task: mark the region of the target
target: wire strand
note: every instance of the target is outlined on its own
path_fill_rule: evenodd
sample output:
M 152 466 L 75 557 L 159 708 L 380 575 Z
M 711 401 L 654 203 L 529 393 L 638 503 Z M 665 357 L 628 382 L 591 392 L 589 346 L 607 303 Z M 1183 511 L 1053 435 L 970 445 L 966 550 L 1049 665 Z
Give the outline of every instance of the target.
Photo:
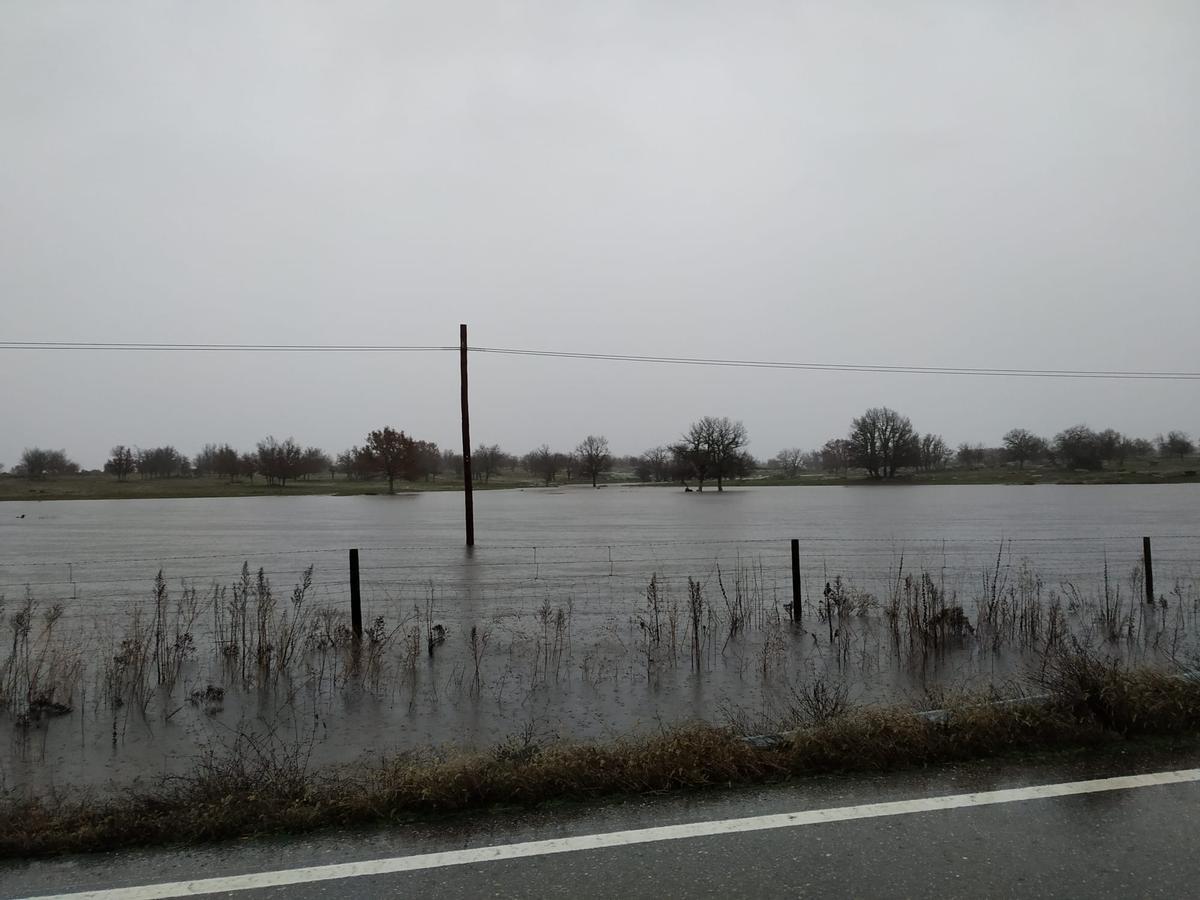
M 1079 369 L 937 366 L 763 360 L 732 358 L 687 357 L 480 346 L 470 346 L 469 352 L 538 358 L 588 360 L 710 367 L 894 374 L 919 374 L 953 376 L 1138 380 L 1200 380 L 1200 372 Z M 300 344 L 179 343 L 159 342 L 34 341 L 0 341 L 0 350 L 68 351 L 193 352 L 249 352 L 418 353 L 459 351 L 461 347 L 448 345 Z

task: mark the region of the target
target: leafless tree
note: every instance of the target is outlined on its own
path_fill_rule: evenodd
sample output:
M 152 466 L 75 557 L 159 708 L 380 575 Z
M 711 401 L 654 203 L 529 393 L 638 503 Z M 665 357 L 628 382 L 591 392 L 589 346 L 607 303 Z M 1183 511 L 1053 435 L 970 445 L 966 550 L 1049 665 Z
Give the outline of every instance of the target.
M 835 474 L 846 474 L 851 463 L 853 449 L 849 440 L 844 439 L 836 438 L 828 441 L 824 444 L 819 452 L 822 468 L 827 471 L 831 471 Z
M 916 454 L 915 433 L 911 421 L 906 417 L 887 407 L 870 408 L 861 416 L 853 419 L 848 440 L 855 463 L 865 469 L 872 478 L 893 478 L 899 466 L 909 464 Z
M 644 452 L 633 461 L 633 469 L 636 476 L 642 481 L 662 482 L 671 480 L 671 453 L 669 447 L 659 446 Z
M 110 458 L 105 467 L 108 472 L 116 476 L 119 481 L 125 481 L 134 469 L 135 461 L 132 449 L 124 445 L 117 445 L 112 448 Z
M 499 473 L 503 458 L 503 453 L 499 445 L 485 445 L 481 443 L 477 448 L 472 458 L 473 471 L 475 480 L 483 480 L 485 484 L 490 482 L 491 475 Z
M 805 452 L 799 448 L 787 448 L 778 452 L 772 461 L 783 473 L 787 477 L 796 477 L 804 466 Z
M 709 457 L 702 441 L 702 436 L 690 431 L 683 439 L 670 447 L 673 459 L 672 470 L 684 481 L 693 477 L 697 479 L 699 491 L 703 492 L 703 486 L 711 467 Z
M 591 479 L 592 486 L 596 488 L 599 475 L 609 470 L 612 462 L 607 439 L 602 436 L 588 435 L 577 447 L 574 454 L 583 473 Z
M 943 468 L 952 455 L 949 447 L 940 435 L 929 433 L 919 437 L 918 467 L 927 471 L 931 471 Z
M 457 478 L 462 478 L 463 474 L 463 460 L 461 454 L 451 449 L 441 450 L 442 468 L 451 472 Z
M 526 467 L 530 473 L 542 479 L 547 486 L 555 479 L 561 465 L 561 454 L 554 453 L 548 445 L 544 444 L 527 454 Z
M 1004 435 L 1002 440 L 1009 459 L 1017 462 L 1019 468 L 1023 468 L 1026 461 L 1034 461 L 1041 457 L 1046 452 L 1046 441 L 1029 430 L 1021 428 L 1014 428 Z
M 671 448 L 676 459 L 687 466 L 699 482 L 698 489 L 702 492 L 704 481 L 709 478 L 716 478 L 719 491 L 723 491 L 723 480 L 746 471 L 748 459 L 742 451 L 748 440 L 747 431 L 742 423 L 733 421 L 726 417 L 714 417 L 706 416 L 691 425 L 680 441 Z

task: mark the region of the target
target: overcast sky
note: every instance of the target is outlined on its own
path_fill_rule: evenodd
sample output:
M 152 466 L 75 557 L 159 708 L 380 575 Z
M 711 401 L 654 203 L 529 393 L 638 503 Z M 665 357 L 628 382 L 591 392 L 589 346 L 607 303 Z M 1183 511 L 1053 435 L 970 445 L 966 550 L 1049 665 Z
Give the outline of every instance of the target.
M 0 340 L 453 344 L 461 321 L 479 346 L 872 364 L 1200 370 L 1200 6 L 1193 2 L 454 3 L 6 2 L 0 3 Z M 1048 434 L 1077 421 L 1148 436 L 1174 427 L 1200 434 L 1199 383 L 1091 382 L 685 368 L 483 355 L 472 360 L 473 437 L 521 453 L 544 441 L 564 450 L 589 433 L 606 434 L 618 453 L 672 440 L 698 415 L 742 418 L 758 456 L 844 434 L 852 415 L 871 405 L 891 405 L 948 440 L 993 443 L 1017 424 Z M 249 447 L 269 433 L 338 452 L 385 423 L 452 447 L 458 440 L 457 355 L 0 353 L 0 461 L 12 466 L 25 445 L 61 447 L 86 466 L 99 466 L 111 444 L 173 445 L 191 454 L 209 440 Z

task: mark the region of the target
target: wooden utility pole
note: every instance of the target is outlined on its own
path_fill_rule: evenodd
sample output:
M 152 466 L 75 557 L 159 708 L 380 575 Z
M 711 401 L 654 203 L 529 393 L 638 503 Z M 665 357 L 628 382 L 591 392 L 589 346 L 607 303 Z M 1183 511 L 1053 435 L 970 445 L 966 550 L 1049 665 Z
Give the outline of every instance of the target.
M 463 447 L 462 451 L 464 486 L 466 543 L 469 548 L 474 546 L 474 532 L 471 455 L 471 446 L 469 422 L 468 383 L 468 353 L 467 324 L 460 324 L 460 371 L 462 435 Z

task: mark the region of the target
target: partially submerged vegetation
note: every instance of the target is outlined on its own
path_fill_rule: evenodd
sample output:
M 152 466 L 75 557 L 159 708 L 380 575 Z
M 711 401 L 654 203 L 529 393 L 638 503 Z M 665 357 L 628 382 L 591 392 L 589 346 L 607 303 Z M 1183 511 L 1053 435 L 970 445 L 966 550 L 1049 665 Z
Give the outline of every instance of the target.
M 1046 749 L 1091 747 L 1139 735 L 1200 735 L 1200 682 L 1180 675 L 1196 667 L 1200 581 L 1177 581 L 1150 603 L 1139 567 L 1118 580 L 1106 568 L 1093 588 L 1068 579 L 1049 587 L 1027 559 L 1009 563 L 1002 546 L 991 564 L 957 582 L 896 557 L 874 589 L 833 574 L 823 590 L 808 591 L 796 622 L 761 559 L 714 560 L 707 578 L 651 576 L 632 592 L 617 584 L 602 610 L 540 581 L 518 603 L 452 604 L 430 584 L 405 601 L 397 590 L 356 640 L 343 606 L 331 606 L 306 568 L 290 592 L 277 592 L 265 572 L 244 565 L 233 582 L 171 589 L 161 571 L 144 597 L 73 620 L 62 602 L 0 601 L 0 719 L 13 737 L 9 748 L 34 748 L 20 771 L 36 777 L 37 749 L 53 734 L 98 749 L 120 756 L 127 729 L 141 729 L 143 738 L 205 730 L 216 736 L 194 769 L 179 767 L 150 787 L 43 792 L 29 782 L 0 792 L 0 854 L 14 856 L 386 823 L 413 816 L 521 803 L 764 782 L 822 772 L 890 769 Z M 350 759 L 366 745 L 321 758 L 323 736 L 356 721 L 340 711 L 367 697 L 375 714 L 410 722 L 495 714 L 503 728 L 470 748 L 432 750 L 389 727 L 371 762 Z M 605 730 L 626 739 L 585 741 L 579 732 L 543 737 L 530 710 L 551 697 L 550 711 L 572 710 L 598 696 L 621 698 Z M 263 698 L 282 718 L 222 716 L 239 697 Z M 698 693 L 732 697 L 725 709 L 667 702 Z M 890 688 L 864 703 L 854 689 L 872 681 Z M 495 737 L 528 718 L 526 731 L 497 743 Z M 634 729 L 664 711 L 657 734 Z
M 695 724 L 669 729 L 655 736 L 600 744 L 541 742 L 529 730 L 483 753 L 428 753 L 402 755 L 369 765 L 314 770 L 305 744 L 241 736 L 228 748 L 207 753 L 193 773 L 119 796 L 98 797 L 80 792 L 33 798 L 12 794 L 0 802 L 0 857 L 16 857 L 168 843 L 196 843 L 275 833 L 298 833 L 320 828 L 391 824 L 422 815 L 642 793 L 769 782 L 818 773 L 891 770 L 1017 753 L 1096 746 L 1137 736 L 1191 735 L 1200 731 L 1200 682 L 1156 670 L 1129 669 L 1073 643 L 1057 652 L 1033 686 L 1048 693 L 1039 699 L 997 704 L 984 697 L 961 697 L 942 719 L 930 719 L 913 708 L 856 707 L 825 701 L 810 687 L 796 719 L 797 730 L 764 746 L 744 739 L 736 727 Z

